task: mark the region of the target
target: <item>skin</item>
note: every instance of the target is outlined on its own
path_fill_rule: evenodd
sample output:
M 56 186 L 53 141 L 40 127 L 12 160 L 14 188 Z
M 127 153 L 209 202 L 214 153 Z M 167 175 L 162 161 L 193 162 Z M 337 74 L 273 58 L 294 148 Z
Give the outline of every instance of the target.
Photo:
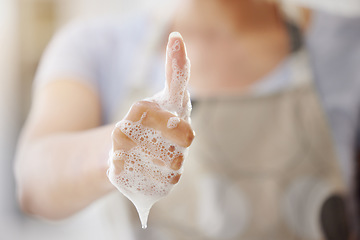
M 175 18 L 172 29 L 181 32 L 186 42 L 187 48 L 192 65 L 190 84 L 193 91 L 199 97 L 223 96 L 236 95 L 247 92 L 252 85 L 264 77 L 281 63 L 288 55 L 290 50 L 288 33 L 285 27 L 284 16 L 275 1 L 244 0 L 246 1 L 230 0 L 221 1 L 213 0 L 199 0 L 195 1 L 185 0 Z M 308 26 L 310 21 L 310 11 L 303 9 L 299 9 L 304 15 L 303 20 L 300 24 L 304 31 Z
M 161 131 L 163 137 L 164 137 L 176 144 L 186 148 L 190 146 L 194 138 L 194 133 L 189 123 L 182 118 L 175 128 L 167 128 L 168 120 L 177 116 L 164 109 L 162 109 L 158 103 L 151 101 L 139 101 L 134 104 L 124 119 L 134 122 L 138 122 L 141 118 L 142 125 L 156 130 Z M 179 36 L 169 38 L 167 49 L 171 49 L 175 41 L 179 41 L 179 51 L 171 53 L 167 52 L 166 67 L 166 80 L 164 93 L 167 98 L 175 94 L 182 92 L 182 96 L 187 95 L 187 91 L 183 91 L 187 86 L 187 82 L 177 85 L 172 82 L 173 69 L 172 64 L 173 59 L 175 59 L 180 69 L 184 69 L 187 60 L 187 56 L 183 39 Z M 114 151 L 121 150 L 125 152 L 131 152 L 131 149 L 136 146 L 136 143 L 126 136 L 119 128 L 115 128 L 112 135 Z M 170 167 L 173 170 L 179 170 L 181 167 L 184 160 L 183 154 L 171 160 Z M 120 174 L 124 169 L 124 159 L 114 161 L 115 169 L 115 174 Z M 177 107 L 178 111 L 177 113 L 180 117 L 182 110 L 187 107 L 187 102 L 182 102 L 181 100 L 174 103 Z M 151 140 L 143 138 L 142 144 L 150 149 L 151 149 Z M 175 184 L 179 181 L 181 174 L 176 174 L 170 181 L 170 183 Z M 164 164 L 161 160 L 153 159 L 154 163 L 158 165 L 164 166 Z M 167 181 L 166 177 L 164 180 Z
M 24 212 L 49 219 L 61 219 L 76 213 L 107 193 L 116 190 L 106 177 L 108 153 L 113 143 L 115 149 L 130 149 L 134 143 L 111 125 L 101 126 L 101 106 L 99 97 L 95 91 L 75 79 L 60 79 L 51 82 L 35 92 L 30 114 L 22 131 L 17 151 L 15 170 L 19 203 Z M 246 91 L 254 83 L 273 69 L 288 53 L 288 39 L 281 18 L 273 4 L 254 2 L 250 0 L 238 1 L 231 0 L 223 1 L 193 0 L 183 4 L 174 20 L 173 29 L 182 33 L 187 42 L 187 48 L 192 64 L 191 86 L 199 96 L 239 94 Z M 133 121 L 138 121 L 143 112 L 150 112 L 149 116 L 145 119 L 144 124 L 153 128 L 161 130 L 164 136 L 184 147 L 189 147 L 194 137 L 190 124 L 182 120 L 175 129 L 167 129 L 166 124 L 168 119 L 174 115 L 160 108 L 151 102 L 142 101 L 134 104 L 126 118 Z M 185 61 L 184 50 L 175 56 L 180 64 Z M 172 163 L 173 169 L 180 168 L 183 160 L 179 158 Z M 167 80 L 169 80 L 171 66 L 166 64 Z M 180 176 L 173 180 L 174 185 L 179 180 Z M 213 36 L 220 36 L 220 40 L 214 40 Z M 120 163 L 117 171 L 122 171 Z M 234 66 L 234 60 L 240 64 Z
M 248 91 L 249 87 L 272 70 L 289 54 L 289 41 L 282 16 L 276 5 L 257 1 L 242 1 L 226 0 L 223 5 L 216 1 L 210 1 L 200 0 L 198 1 L 187 1 L 182 7 L 175 20 L 173 27 L 183 34 L 192 63 L 191 80 L 191 86 L 198 96 L 205 97 L 220 95 L 228 96 L 240 94 Z

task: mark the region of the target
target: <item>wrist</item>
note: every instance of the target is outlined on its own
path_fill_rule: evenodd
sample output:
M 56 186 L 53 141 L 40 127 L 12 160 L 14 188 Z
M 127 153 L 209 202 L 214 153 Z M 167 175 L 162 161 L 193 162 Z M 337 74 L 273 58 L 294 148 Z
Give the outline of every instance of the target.
M 109 153 L 111 149 L 112 145 L 111 140 L 111 133 L 114 125 L 109 126 L 105 126 L 98 129 L 101 133 L 97 135 L 97 139 L 93 142 L 92 146 L 87 146 L 97 150 L 90 155 L 87 161 L 91 161 L 84 164 L 87 172 L 91 175 L 90 180 L 91 184 L 86 186 L 89 188 L 97 188 L 98 196 L 100 197 L 110 192 L 116 188 L 112 185 L 107 176 L 108 163 Z

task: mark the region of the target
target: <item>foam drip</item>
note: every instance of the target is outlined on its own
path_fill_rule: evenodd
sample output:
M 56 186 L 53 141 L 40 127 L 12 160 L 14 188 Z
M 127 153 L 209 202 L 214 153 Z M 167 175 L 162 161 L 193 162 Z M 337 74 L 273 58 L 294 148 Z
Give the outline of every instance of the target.
M 127 120 L 123 120 L 116 125 L 127 137 L 137 144 L 129 151 L 117 150 L 112 152 L 108 176 L 110 180 L 118 189 L 122 193 L 133 202 L 137 209 L 144 229 L 146 225 L 147 216 L 153 204 L 168 194 L 174 186 L 174 182 L 181 173 L 183 169 L 175 170 L 171 169 L 171 164 L 176 158 L 185 156 L 187 152 L 185 148 L 171 142 L 162 136 L 161 132 L 145 126 L 141 123 L 146 114 L 144 113 L 142 118 L 137 122 L 132 122 Z M 118 169 L 116 161 L 121 161 L 123 169 Z

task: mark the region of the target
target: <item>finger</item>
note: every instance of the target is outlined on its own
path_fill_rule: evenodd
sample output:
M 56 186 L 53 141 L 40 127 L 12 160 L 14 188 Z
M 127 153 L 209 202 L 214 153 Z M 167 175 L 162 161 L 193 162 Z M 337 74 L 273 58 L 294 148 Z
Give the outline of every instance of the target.
M 144 101 L 140 101 L 133 105 L 131 109 L 125 119 L 134 122 L 136 122 L 142 119 L 141 123 L 145 126 L 161 131 L 163 137 L 168 139 L 178 145 L 185 147 L 189 147 L 194 139 L 194 133 L 189 123 L 182 119 L 179 119 L 179 121 L 176 125 L 169 128 L 168 125 L 169 120 L 177 116 L 167 111 L 162 109 L 159 105 L 153 102 Z M 145 117 L 143 114 L 146 112 Z
M 134 142 L 125 135 L 120 129 L 116 127 L 113 131 L 112 134 L 112 138 L 113 150 L 115 151 L 120 150 L 127 151 L 136 146 L 136 143 Z
M 170 182 L 171 184 L 175 184 L 178 183 L 179 179 L 180 181 L 181 174 L 177 174 L 172 178 L 171 178 Z
M 184 156 L 182 154 L 178 156 L 173 159 L 171 163 L 171 169 L 176 170 L 176 171 L 180 169 L 182 166 L 184 160 Z
M 122 124 L 118 124 L 113 134 L 113 148 L 115 152 L 114 159 L 117 160 L 124 160 L 124 154 L 120 155 L 117 153 L 123 153 L 128 151 L 132 148 L 136 146 L 142 151 L 146 153 L 155 165 L 161 166 L 165 166 L 165 165 L 173 170 L 179 170 L 182 166 L 184 159 L 183 153 L 179 152 L 175 144 L 172 144 L 169 146 L 164 145 L 160 140 L 160 142 L 155 138 L 148 138 L 148 136 L 142 136 L 139 138 L 135 137 L 139 130 L 136 124 L 132 126 L 128 126 L 126 123 L 122 122 Z M 121 131 L 125 131 L 124 133 Z
M 163 181 L 169 182 L 171 184 L 175 184 L 179 181 L 181 174 L 180 174 L 173 172 L 168 172 L 164 173 L 161 171 L 153 171 L 153 169 L 147 165 L 146 164 L 141 166 L 142 167 L 137 169 L 136 164 L 134 167 L 134 161 L 130 159 L 128 159 L 128 155 L 125 152 L 121 151 L 116 151 L 114 152 L 113 161 L 113 170 L 115 175 L 120 175 L 124 170 L 129 171 L 136 171 L 136 170 L 142 173 L 148 179 L 153 181 L 155 180 L 156 182 Z M 174 170 L 179 170 L 181 166 L 177 169 L 173 169 L 173 163 L 170 167 Z M 162 165 L 157 165 L 160 166 Z
M 124 170 L 125 166 L 125 161 L 127 160 L 127 156 L 124 155 L 122 151 L 114 151 L 113 153 L 112 162 L 114 167 L 114 171 L 115 175 L 118 175 Z
M 184 112 L 183 109 L 187 107 L 187 104 L 184 105 L 183 99 L 184 95 L 187 90 L 187 84 L 189 79 L 190 67 L 189 61 L 187 57 L 186 49 L 185 44 L 181 35 L 176 32 L 170 34 L 168 43 L 167 47 L 166 62 L 166 88 L 164 92 L 167 96 L 165 98 L 167 102 L 166 107 L 170 111 L 174 111 L 181 117 L 183 117 L 178 114 Z
M 175 147 L 171 145 L 169 149 L 168 149 L 163 145 L 156 142 L 155 143 L 150 140 L 152 139 L 144 139 L 141 143 L 141 147 L 138 148 L 149 156 L 147 158 L 151 159 L 152 163 L 156 165 L 161 167 L 165 166 L 170 169 L 175 171 L 180 170 L 183 164 L 184 158 L 184 157 L 183 153 L 177 151 Z M 175 148 L 174 151 L 170 151 L 171 147 Z

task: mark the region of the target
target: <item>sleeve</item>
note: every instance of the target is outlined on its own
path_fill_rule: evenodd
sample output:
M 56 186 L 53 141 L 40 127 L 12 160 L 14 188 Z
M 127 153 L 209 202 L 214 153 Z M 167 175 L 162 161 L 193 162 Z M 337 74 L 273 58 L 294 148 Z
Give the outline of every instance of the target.
M 327 98 L 333 102 L 339 102 L 348 101 L 347 106 L 353 108 L 353 111 L 358 111 L 360 104 L 360 70 L 359 66 L 360 60 L 360 17 L 345 17 L 317 11 L 313 17 L 313 23 L 309 31 L 307 38 L 307 46 L 310 51 L 311 60 L 319 88 L 322 92 L 327 93 Z
M 96 88 L 97 71 L 99 50 L 96 47 L 96 42 L 92 41 L 96 33 L 89 23 L 74 23 L 64 28 L 55 35 L 46 49 L 43 55 L 34 79 L 33 92 L 50 82 L 53 81 L 65 78 L 83 82 L 93 88 Z
M 355 158 L 356 134 L 359 126 L 360 104 L 360 17 L 344 17 L 324 12 L 315 12 L 313 19 L 313 23 L 307 37 L 307 45 L 310 51 L 310 58 L 312 65 L 317 89 L 322 103 L 327 114 L 329 126 L 331 127 L 334 142 L 339 159 L 339 163 L 345 180 L 351 190 L 351 194 L 350 199 L 351 203 L 350 208 L 359 208 L 359 203 L 354 194 L 354 190 L 358 183 L 355 174 L 358 174 Z M 359 218 L 358 214 L 352 209 L 351 219 L 355 225 Z

